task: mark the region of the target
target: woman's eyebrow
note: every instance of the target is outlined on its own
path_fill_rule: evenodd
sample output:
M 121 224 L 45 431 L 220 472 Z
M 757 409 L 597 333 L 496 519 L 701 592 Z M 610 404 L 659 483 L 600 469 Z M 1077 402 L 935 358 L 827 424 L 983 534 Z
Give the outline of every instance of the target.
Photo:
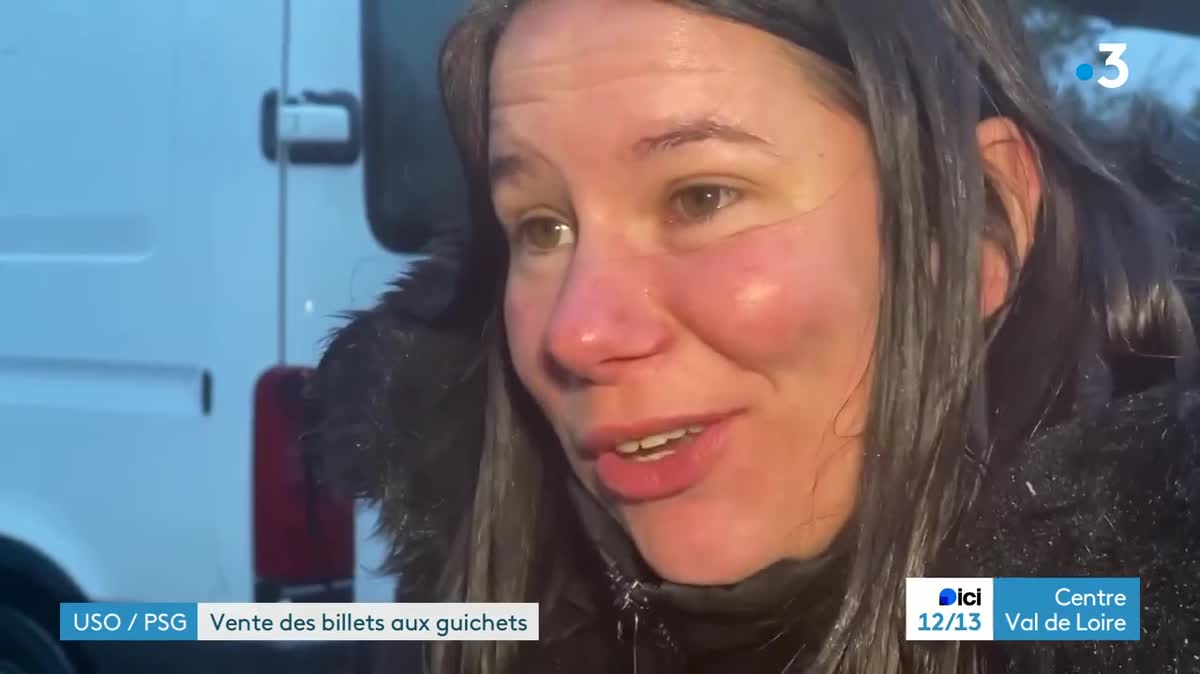
M 633 155 L 640 159 L 689 144 L 715 140 L 730 143 L 752 146 L 775 157 L 780 156 L 771 143 L 765 139 L 736 125 L 706 117 L 681 123 L 662 133 L 641 138 L 632 145 Z M 502 184 L 513 180 L 531 171 L 529 160 L 518 154 L 498 154 L 489 160 L 488 167 L 489 180 L 493 191 Z
M 528 161 L 516 154 L 495 155 L 489 162 L 488 171 L 490 184 L 493 190 L 503 183 L 512 180 L 529 171 Z
M 700 118 L 680 124 L 663 133 L 642 138 L 635 142 L 632 148 L 633 154 L 640 159 L 649 155 L 673 149 L 686 144 L 717 140 L 729 143 L 751 145 L 777 156 L 771 143 L 761 137 L 735 125 L 710 118 Z

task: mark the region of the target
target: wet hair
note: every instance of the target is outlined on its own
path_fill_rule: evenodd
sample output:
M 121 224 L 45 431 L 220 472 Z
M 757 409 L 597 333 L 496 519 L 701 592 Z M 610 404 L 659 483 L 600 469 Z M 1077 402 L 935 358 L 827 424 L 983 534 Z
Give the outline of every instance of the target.
M 914 671 L 940 673 L 983 671 L 973 644 L 908 644 L 903 637 L 903 579 L 933 570 L 989 468 L 1011 459 L 1034 430 L 1070 414 L 1085 414 L 1118 394 L 1192 376 L 1196 340 L 1174 275 L 1179 263 L 1168 214 L 1141 188 L 1173 189 L 1173 179 L 1149 159 L 1135 172 L 1104 159 L 1057 113 L 1015 9 L 1001 0 L 689 0 L 674 4 L 758 28 L 814 52 L 855 92 L 856 115 L 870 132 L 881 193 L 881 295 L 862 480 L 845 595 L 819 654 L 816 671 L 845 673 Z M 499 314 L 508 252 L 491 204 L 488 170 L 489 71 L 494 48 L 521 0 L 476 0 L 449 36 L 441 55 L 441 91 L 466 174 L 472 222 L 463 239 L 420 264 L 374 310 L 358 314 L 333 340 L 315 381 L 328 410 L 322 444 L 354 466 L 360 493 L 382 503 L 383 527 L 393 538 L 392 569 L 401 573 L 412 599 L 435 601 L 538 601 L 545 612 L 559 601 L 555 575 L 579 543 L 563 494 L 567 469 L 557 443 L 513 372 Z M 1019 263 L 999 184 L 980 160 L 975 126 L 992 115 L 1011 119 L 1035 149 L 1043 188 L 1031 249 Z M 431 647 L 434 674 L 510 674 L 517 643 L 439 642 Z M 986 240 L 1006 251 L 1015 271 L 1005 306 L 986 321 L 980 315 L 980 252 Z

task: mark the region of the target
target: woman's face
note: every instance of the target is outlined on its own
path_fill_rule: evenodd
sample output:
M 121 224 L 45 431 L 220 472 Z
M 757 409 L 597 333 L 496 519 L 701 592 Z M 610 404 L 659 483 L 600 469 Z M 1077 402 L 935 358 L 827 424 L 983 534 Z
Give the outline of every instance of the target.
M 856 496 L 871 355 L 880 295 L 879 199 L 866 129 L 813 77 L 813 57 L 759 30 L 663 3 L 625 0 L 535 0 L 520 10 L 500 42 L 491 74 L 491 163 L 494 205 L 512 246 L 504 309 L 511 354 L 517 373 L 551 422 L 574 471 L 617 514 L 649 564 L 665 578 L 696 585 L 735 582 L 781 559 L 812 557 L 825 549 L 848 518 Z

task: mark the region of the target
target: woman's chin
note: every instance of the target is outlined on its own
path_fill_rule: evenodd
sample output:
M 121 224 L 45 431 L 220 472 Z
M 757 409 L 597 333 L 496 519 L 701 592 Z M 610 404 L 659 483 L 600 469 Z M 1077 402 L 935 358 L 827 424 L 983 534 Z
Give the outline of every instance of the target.
M 739 558 L 729 555 L 718 557 L 691 554 L 682 548 L 676 549 L 667 548 L 660 550 L 652 546 L 642 553 L 645 560 L 660 578 L 673 583 L 700 586 L 717 586 L 735 584 L 770 566 L 771 561 L 756 561 L 745 557 Z
M 658 576 L 673 583 L 703 586 L 727 585 L 739 582 L 770 566 L 783 556 L 764 546 L 754 546 L 745 541 L 734 542 L 721 527 L 656 526 L 649 523 L 644 527 L 630 521 L 631 535 L 642 557 Z

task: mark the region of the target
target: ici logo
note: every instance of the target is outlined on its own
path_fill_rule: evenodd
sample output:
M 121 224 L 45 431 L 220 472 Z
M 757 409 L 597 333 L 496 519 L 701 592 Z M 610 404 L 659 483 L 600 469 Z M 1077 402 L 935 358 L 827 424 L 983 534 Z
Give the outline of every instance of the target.
M 981 605 L 981 590 L 977 588 L 973 590 L 965 591 L 962 589 L 945 588 L 939 592 L 939 606 L 977 606 Z

